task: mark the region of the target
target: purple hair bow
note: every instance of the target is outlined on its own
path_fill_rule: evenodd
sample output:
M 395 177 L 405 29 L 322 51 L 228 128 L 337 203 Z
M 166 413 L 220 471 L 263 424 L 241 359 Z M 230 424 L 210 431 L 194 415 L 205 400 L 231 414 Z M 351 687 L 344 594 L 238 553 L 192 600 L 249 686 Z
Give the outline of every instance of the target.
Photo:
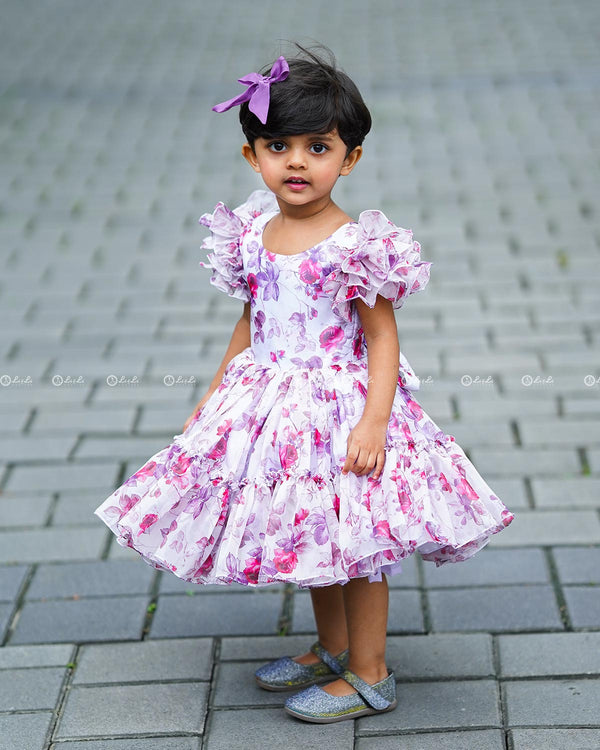
M 225 102 L 213 106 L 212 110 L 221 113 L 248 100 L 250 111 L 258 117 L 262 124 L 266 124 L 270 100 L 270 85 L 285 80 L 289 73 L 289 66 L 284 57 L 280 56 L 272 66 L 269 77 L 252 72 L 237 80 L 241 83 L 247 85 L 247 89 L 239 95 Z

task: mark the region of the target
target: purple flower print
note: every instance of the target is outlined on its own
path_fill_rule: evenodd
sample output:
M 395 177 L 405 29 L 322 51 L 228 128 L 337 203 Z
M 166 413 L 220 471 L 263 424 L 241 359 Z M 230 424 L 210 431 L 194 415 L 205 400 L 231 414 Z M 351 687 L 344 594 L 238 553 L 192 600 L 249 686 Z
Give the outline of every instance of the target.
M 337 348 L 339 344 L 343 342 L 345 338 L 345 334 L 342 328 L 336 325 L 332 325 L 325 328 L 321 333 L 319 337 L 320 345 L 328 353 Z
M 312 534 L 316 543 L 322 545 L 329 541 L 329 533 L 325 516 L 323 512 L 319 510 L 313 510 L 310 515 L 307 522 L 312 528 Z
M 253 339 L 255 344 L 259 341 L 264 342 L 265 340 L 265 335 L 263 330 L 262 330 L 266 317 L 263 311 L 259 310 L 254 316 L 254 327 L 255 331 Z
M 271 299 L 278 300 L 279 298 L 279 287 L 277 283 L 277 279 L 279 276 L 279 270 L 277 266 L 271 263 L 266 265 L 264 270 L 257 274 L 259 285 L 263 287 L 263 299 L 266 301 Z

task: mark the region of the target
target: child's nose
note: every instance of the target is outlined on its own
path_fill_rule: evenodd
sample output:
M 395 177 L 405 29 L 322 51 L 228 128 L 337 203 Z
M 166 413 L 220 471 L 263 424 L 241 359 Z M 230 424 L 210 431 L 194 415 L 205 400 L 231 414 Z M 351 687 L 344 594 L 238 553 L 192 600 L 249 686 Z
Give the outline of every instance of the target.
M 306 166 L 305 157 L 303 149 L 291 149 L 288 153 L 288 166 L 291 168 L 300 168 Z

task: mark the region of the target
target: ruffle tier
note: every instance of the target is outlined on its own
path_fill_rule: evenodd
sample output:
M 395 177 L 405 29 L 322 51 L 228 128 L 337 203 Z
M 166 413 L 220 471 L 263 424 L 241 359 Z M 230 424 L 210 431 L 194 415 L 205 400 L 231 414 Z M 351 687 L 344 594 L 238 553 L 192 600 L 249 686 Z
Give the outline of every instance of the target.
M 425 414 L 408 389 L 398 385 L 387 433 L 385 466 L 378 480 L 341 471 L 346 455 L 348 434 L 362 414 L 368 379 L 366 363 L 348 362 L 323 368 L 286 370 L 256 362 L 250 347 L 231 359 L 220 385 L 184 433 L 174 436 L 173 442 L 154 455 L 94 512 L 112 529 L 120 545 L 136 550 L 152 568 L 168 570 L 187 582 L 210 584 L 240 584 L 257 587 L 285 581 L 307 588 L 348 582 L 351 578 L 399 572 L 401 560 L 416 552 L 437 565 L 469 559 L 514 518 L 477 472 L 460 447 Z

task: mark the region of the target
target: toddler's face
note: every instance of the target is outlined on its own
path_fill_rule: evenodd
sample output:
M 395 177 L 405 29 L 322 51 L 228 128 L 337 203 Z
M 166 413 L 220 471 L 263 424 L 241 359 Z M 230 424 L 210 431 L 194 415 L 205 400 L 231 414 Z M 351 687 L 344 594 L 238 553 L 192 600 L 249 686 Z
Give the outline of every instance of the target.
M 254 152 L 248 143 L 243 146 L 242 153 L 255 171 L 260 173 L 267 187 L 279 198 L 287 203 L 299 206 L 314 202 L 329 196 L 339 176 L 349 174 L 362 154 L 362 148 L 358 146 L 346 156 L 347 148 L 335 129 L 327 134 L 306 134 L 286 136 L 271 139 L 259 138 L 254 142 Z

